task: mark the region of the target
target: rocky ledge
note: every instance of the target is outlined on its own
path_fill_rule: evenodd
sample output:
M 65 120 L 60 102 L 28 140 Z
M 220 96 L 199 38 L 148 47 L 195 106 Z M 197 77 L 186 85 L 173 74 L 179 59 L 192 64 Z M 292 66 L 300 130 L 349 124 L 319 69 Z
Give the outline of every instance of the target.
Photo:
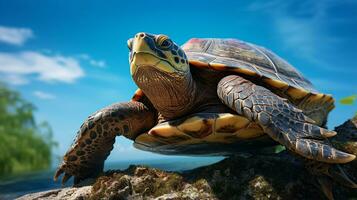
M 139 199 L 171 200 L 216 199 L 324 199 L 326 198 L 320 189 L 317 179 L 312 177 L 306 170 L 302 162 L 294 156 L 285 152 L 269 155 L 243 155 L 227 158 L 219 162 L 212 165 L 199 168 L 184 172 L 168 172 L 157 169 L 144 166 L 131 166 L 125 170 L 108 171 L 100 177 L 90 186 L 65 188 L 25 195 L 18 199 L 130 199 L 134 200 Z M 334 145 L 357 156 L 357 118 L 347 121 L 335 129 L 339 134 L 331 141 Z M 352 199 L 357 198 L 357 190 L 343 187 L 337 184 L 333 184 L 333 191 L 335 199 Z M 352 179 L 357 180 L 357 160 L 342 166 Z

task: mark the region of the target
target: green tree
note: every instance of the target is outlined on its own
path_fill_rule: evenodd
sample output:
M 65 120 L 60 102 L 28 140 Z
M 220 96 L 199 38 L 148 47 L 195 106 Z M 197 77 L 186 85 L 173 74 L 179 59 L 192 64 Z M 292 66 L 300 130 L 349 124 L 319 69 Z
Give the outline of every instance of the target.
M 23 99 L 19 93 L 11 90 L 2 83 L 0 83 L 0 176 L 21 172 L 45 169 L 51 166 L 52 149 L 56 144 L 52 139 L 52 131 L 48 123 L 44 122 L 37 124 L 33 115 L 35 109 L 34 105 Z

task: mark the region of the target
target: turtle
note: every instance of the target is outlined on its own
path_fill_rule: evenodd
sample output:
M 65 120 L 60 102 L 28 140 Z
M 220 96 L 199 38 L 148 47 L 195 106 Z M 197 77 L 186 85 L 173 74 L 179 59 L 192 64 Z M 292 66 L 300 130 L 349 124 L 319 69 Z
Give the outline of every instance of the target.
M 75 184 L 89 177 L 96 177 L 103 169 L 104 163 L 113 148 L 116 136 L 124 136 L 134 141 L 134 146 L 139 149 L 164 154 L 187 155 L 233 155 L 240 152 L 256 152 L 260 149 L 281 145 L 298 156 L 313 162 L 332 164 L 341 164 L 351 162 L 356 156 L 334 148 L 327 139 L 336 135 L 335 131 L 327 130 L 326 125 L 328 113 L 334 108 L 334 98 L 330 95 L 318 92 L 309 81 L 293 66 L 271 51 L 261 46 L 235 39 L 213 38 L 192 38 L 180 47 L 166 35 L 141 32 L 128 40 L 130 73 L 138 88 L 131 101 L 115 103 L 94 113 L 87 118 L 78 131 L 76 139 L 67 152 L 54 177 L 55 181 L 63 173 L 62 182 L 66 182 L 73 175 Z M 342 176 L 336 179 L 352 182 L 341 172 Z

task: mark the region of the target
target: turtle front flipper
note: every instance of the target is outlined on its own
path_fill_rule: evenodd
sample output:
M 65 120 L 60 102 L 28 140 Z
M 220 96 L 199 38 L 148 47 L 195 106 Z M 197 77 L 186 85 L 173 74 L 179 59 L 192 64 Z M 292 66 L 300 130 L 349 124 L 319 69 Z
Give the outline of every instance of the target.
M 63 173 L 62 183 L 64 183 L 72 176 L 74 176 L 74 185 L 87 178 L 95 177 L 103 171 L 104 162 L 113 148 L 116 136 L 121 135 L 133 140 L 135 139 L 137 135 L 146 131 L 153 127 L 157 119 L 156 112 L 151 109 L 143 103 L 135 101 L 130 101 L 132 102 L 114 104 L 92 114 L 82 125 L 73 144 L 64 156 L 63 161 L 57 170 L 54 176 L 54 181 Z
M 306 116 L 301 110 L 295 107 L 286 100 L 276 95 L 266 88 L 256 85 L 249 81 L 237 75 L 231 75 L 222 79 L 218 85 L 218 95 L 222 102 L 239 114 L 244 116 L 251 120 L 260 124 L 265 132 L 273 139 L 283 145 L 290 150 L 300 155 L 309 159 L 330 163 L 346 163 L 355 159 L 355 155 L 349 154 L 336 149 L 330 145 L 326 138 L 336 135 L 336 132 L 325 129 L 316 125 L 314 121 Z

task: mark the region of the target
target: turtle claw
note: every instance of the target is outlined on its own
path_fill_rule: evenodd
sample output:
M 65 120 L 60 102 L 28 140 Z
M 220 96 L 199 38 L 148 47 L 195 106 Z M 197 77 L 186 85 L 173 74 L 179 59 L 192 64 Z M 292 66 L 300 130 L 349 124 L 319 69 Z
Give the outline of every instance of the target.
M 62 179 L 61 184 L 63 185 L 73 176 L 67 173 L 65 173 Z
M 350 162 L 356 158 L 356 156 L 352 154 L 347 153 L 334 148 L 326 142 L 322 140 L 319 140 L 307 138 L 299 138 L 294 141 L 290 141 L 290 148 L 297 153 L 302 156 L 310 159 L 328 163 L 346 163 Z
M 63 163 L 59 166 L 55 173 L 54 178 L 53 176 L 54 181 L 57 181 L 59 177 L 63 174 L 62 181 L 61 179 L 61 184 L 64 185 L 73 175 L 73 181 L 74 185 L 76 185 L 87 179 L 94 178 L 95 178 L 103 171 L 104 161 L 101 162 L 101 164 L 95 165 L 82 165 L 74 162 L 68 161 L 67 157 L 65 155 Z
M 64 165 L 61 165 L 56 171 L 54 176 L 53 179 L 55 182 L 57 181 L 59 176 L 63 173 L 64 173 L 63 167 L 62 166 Z
M 61 164 L 61 166 L 57 169 L 53 178 L 53 180 L 56 182 L 57 181 L 59 176 L 61 176 L 64 172 L 63 178 L 62 176 L 61 184 L 63 185 L 73 176 L 65 171 L 65 166 L 66 166 L 65 164 Z
M 321 134 L 322 136 L 327 138 L 335 136 L 337 133 L 338 132 L 328 130 L 323 128 L 321 128 Z

